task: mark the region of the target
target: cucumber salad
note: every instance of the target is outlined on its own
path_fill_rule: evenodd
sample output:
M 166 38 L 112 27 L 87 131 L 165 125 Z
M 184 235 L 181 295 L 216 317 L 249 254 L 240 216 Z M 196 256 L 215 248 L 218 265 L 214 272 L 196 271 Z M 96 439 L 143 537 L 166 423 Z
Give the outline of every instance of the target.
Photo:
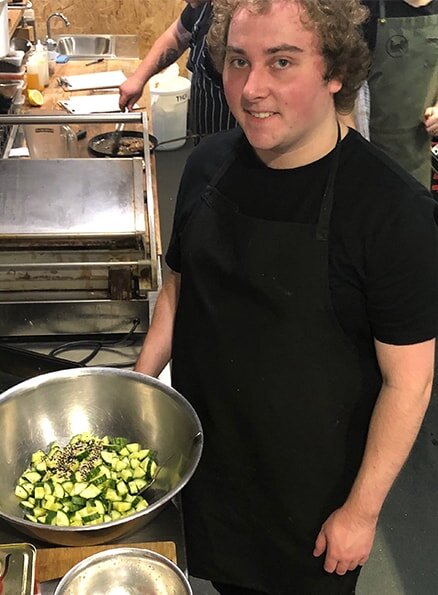
M 158 470 L 155 453 L 137 443 L 130 443 L 126 438 L 105 436 L 100 438 L 85 432 L 73 437 L 64 448 L 56 442 L 51 443 L 47 452 L 39 450 L 32 454 L 30 466 L 21 474 L 14 492 L 20 500 L 19 506 L 24 510 L 24 517 L 32 522 L 58 526 L 87 526 L 116 520 L 146 508 L 149 504 L 139 493 L 151 483 Z

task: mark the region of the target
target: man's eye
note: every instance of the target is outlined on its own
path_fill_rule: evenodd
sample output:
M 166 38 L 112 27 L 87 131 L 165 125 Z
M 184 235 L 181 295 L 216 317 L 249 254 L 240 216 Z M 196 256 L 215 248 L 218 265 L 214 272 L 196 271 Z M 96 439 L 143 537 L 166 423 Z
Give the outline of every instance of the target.
M 281 58 L 277 59 L 274 65 L 275 67 L 279 69 L 283 69 L 287 68 L 291 64 L 289 60 L 284 58 Z
M 231 66 L 238 69 L 243 68 L 247 65 L 247 61 L 245 59 L 241 58 L 231 58 L 229 62 Z

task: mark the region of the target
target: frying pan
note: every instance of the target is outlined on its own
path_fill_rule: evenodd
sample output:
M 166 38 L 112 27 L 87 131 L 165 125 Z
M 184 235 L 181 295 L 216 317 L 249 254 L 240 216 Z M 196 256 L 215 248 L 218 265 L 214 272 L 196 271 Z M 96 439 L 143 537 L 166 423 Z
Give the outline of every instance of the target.
M 101 157 L 132 157 L 143 156 L 143 151 L 131 151 L 124 154 L 115 153 L 111 152 L 114 145 L 114 131 L 107 132 L 97 135 L 90 140 L 88 144 L 88 149 L 91 154 Z M 158 146 L 164 145 L 185 139 L 199 139 L 204 135 L 194 134 L 188 134 L 186 136 L 159 142 L 155 136 L 149 134 L 150 153 L 152 154 Z M 143 138 L 143 132 L 139 131 L 129 131 L 124 130 L 121 134 L 121 139 L 126 138 Z
M 143 156 L 143 151 L 137 151 L 133 150 L 125 153 L 126 154 L 113 153 L 112 150 L 114 143 L 114 131 L 103 133 L 95 136 L 89 141 L 88 146 L 89 152 L 99 157 L 127 157 L 129 158 L 139 156 L 139 157 Z M 133 131 L 125 130 L 121 132 L 121 139 L 126 138 L 143 139 L 143 132 L 139 131 Z M 158 144 L 158 141 L 156 137 L 149 135 L 150 152 L 152 154 Z

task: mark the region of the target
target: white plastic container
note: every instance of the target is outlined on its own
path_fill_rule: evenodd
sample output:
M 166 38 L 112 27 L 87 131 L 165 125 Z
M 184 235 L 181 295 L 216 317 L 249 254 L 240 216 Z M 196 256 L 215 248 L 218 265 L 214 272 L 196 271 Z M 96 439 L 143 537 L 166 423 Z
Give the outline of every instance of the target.
M 187 132 L 187 110 L 190 91 L 190 81 L 186 78 L 179 76 L 171 76 L 165 71 L 149 79 L 149 86 L 151 101 L 151 112 L 153 131 L 159 142 L 167 141 L 172 139 L 186 136 Z M 156 150 L 171 150 L 176 149 L 184 145 L 186 141 L 184 139 L 175 142 L 163 145 L 162 147 L 158 146 Z
M 34 58 L 39 66 L 39 74 L 41 82 L 44 86 L 48 86 L 49 82 L 49 56 L 47 48 L 38 40 L 38 41 L 35 47 Z
M 8 15 L 8 7 L 7 0 L 0 0 L 0 56 L 1 58 L 7 55 L 10 51 L 9 40 Z

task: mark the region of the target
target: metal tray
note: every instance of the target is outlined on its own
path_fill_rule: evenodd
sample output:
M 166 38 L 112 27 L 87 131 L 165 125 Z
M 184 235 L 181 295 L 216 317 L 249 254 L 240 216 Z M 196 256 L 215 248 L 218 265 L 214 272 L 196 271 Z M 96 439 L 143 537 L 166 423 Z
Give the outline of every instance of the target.
M 14 544 L 0 544 L 0 587 L 2 593 L 14 595 L 33 595 L 34 591 L 35 577 L 35 571 L 36 549 L 32 544 L 26 543 L 18 543 Z

